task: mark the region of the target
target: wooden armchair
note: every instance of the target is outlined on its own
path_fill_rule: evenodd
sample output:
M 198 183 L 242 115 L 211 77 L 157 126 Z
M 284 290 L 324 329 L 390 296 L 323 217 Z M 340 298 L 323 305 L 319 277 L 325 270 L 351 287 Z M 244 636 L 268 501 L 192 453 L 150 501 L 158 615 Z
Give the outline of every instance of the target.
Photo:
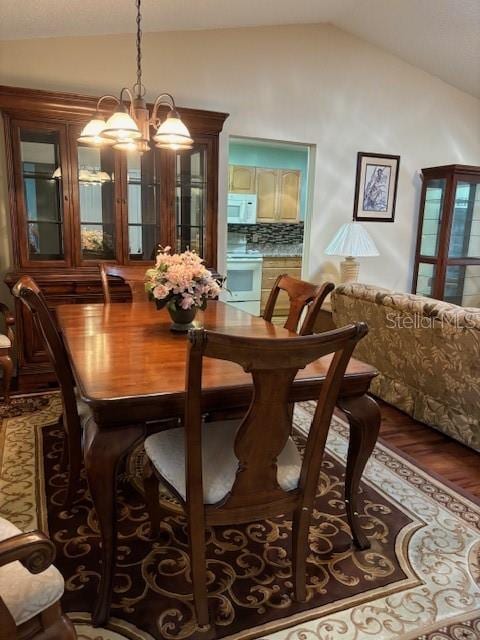
M 13 294 L 21 300 L 31 312 L 42 337 L 47 352 L 51 361 L 61 389 L 63 408 L 63 414 L 61 419 L 66 436 L 66 446 L 64 450 L 64 466 L 68 465 L 68 483 L 65 504 L 68 505 L 72 500 L 80 473 L 82 456 L 81 438 L 83 425 L 92 417 L 89 407 L 81 399 L 77 393 L 69 359 L 62 339 L 48 308 L 45 298 L 33 279 L 28 276 L 22 276 L 12 290 Z
M 321 285 L 315 285 L 292 277 L 287 274 L 283 274 L 278 277 L 271 291 L 265 307 L 263 316 L 266 321 L 271 321 L 274 313 L 275 307 L 280 291 L 285 291 L 288 295 L 290 302 L 289 314 L 285 323 L 284 328 L 304 336 L 312 334 L 318 314 L 326 297 L 335 287 L 334 283 L 328 282 Z M 302 314 L 305 308 L 307 309 L 306 314 L 300 327 L 299 325 Z
M 4 401 L 8 404 L 10 396 L 10 386 L 13 370 L 13 364 L 11 356 L 11 352 L 14 341 L 14 336 L 13 327 L 15 323 L 14 316 L 6 305 L 0 302 L 0 313 L 3 315 L 6 329 L 6 334 L 0 333 L 0 365 L 3 370 L 3 393 Z
M 15 525 L 0 517 L 0 640 L 26 640 L 38 638 L 38 640 L 75 640 L 77 636 L 73 625 L 63 613 L 60 604 L 60 599 L 64 591 L 64 580 L 60 573 L 52 564 L 55 557 L 55 546 L 45 535 L 38 531 L 23 534 Z
M 328 430 L 342 380 L 354 347 L 367 332 L 366 324 L 360 323 L 318 335 L 281 339 L 263 339 L 224 335 L 202 329 L 190 331 L 187 358 L 186 394 L 184 427 L 161 432 L 148 437 L 145 442 L 147 458 L 144 481 L 146 499 L 150 515 L 153 535 L 158 533 L 160 524 L 159 492 L 157 477 L 170 488 L 178 499 L 187 519 L 189 536 L 192 584 L 197 622 L 202 627 L 209 625 L 207 589 L 205 528 L 209 526 L 245 523 L 281 515 L 292 516 L 292 535 L 294 590 L 297 600 L 304 601 L 306 597 L 306 561 L 309 527 Z M 202 417 L 202 370 L 204 357 L 224 360 L 238 364 L 252 376 L 254 390 L 252 402 L 243 419 L 205 423 Z M 303 460 L 290 434 L 289 397 L 291 385 L 299 369 L 328 354 L 334 354 L 320 394 L 307 439 Z M 178 514 L 178 506 L 166 507 Z
M 147 295 L 145 291 L 145 275 L 148 265 L 136 266 L 111 265 L 103 263 L 99 263 L 99 268 L 104 298 L 106 303 L 111 303 L 111 298 L 109 286 L 108 276 L 112 276 L 120 278 L 128 285 L 131 291 L 133 302 L 143 302 L 147 301 Z

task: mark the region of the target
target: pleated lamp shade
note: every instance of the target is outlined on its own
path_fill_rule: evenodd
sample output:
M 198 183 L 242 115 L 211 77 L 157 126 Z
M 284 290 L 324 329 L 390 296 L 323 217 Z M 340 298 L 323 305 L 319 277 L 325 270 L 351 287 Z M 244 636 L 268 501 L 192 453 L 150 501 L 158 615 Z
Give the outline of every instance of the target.
M 355 259 L 357 257 L 379 256 L 379 252 L 372 238 L 360 223 L 355 221 L 342 225 L 324 252 L 328 255 L 342 256 L 346 258 L 341 264 L 341 276 L 342 282 L 349 282 L 358 280 L 359 264 Z

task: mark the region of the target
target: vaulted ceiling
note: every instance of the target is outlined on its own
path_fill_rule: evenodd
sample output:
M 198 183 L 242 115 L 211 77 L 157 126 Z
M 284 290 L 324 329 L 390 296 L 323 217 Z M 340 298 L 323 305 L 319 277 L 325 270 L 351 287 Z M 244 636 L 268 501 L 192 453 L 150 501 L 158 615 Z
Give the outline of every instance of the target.
M 142 0 L 143 31 L 185 30 L 328 22 L 387 50 L 414 65 L 473 95 L 480 97 L 480 0 L 294 0 L 182 0 Z M 135 29 L 135 0 L 4 0 L 1 4 L 0 40 L 51 37 L 129 33 Z

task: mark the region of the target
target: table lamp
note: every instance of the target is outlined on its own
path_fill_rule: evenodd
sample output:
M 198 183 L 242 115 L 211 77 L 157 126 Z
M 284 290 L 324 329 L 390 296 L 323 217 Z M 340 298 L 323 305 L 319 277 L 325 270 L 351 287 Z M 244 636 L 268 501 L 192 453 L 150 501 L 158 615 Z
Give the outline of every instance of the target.
M 359 222 L 354 221 L 342 225 L 324 252 L 328 255 L 332 255 L 345 257 L 345 260 L 340 263 L 341 282 L 354 282 L 358 280 L 359 268 L 359 263 L 355 258 L 359 257 L 376 256 L 380 255 L 372 238 Z

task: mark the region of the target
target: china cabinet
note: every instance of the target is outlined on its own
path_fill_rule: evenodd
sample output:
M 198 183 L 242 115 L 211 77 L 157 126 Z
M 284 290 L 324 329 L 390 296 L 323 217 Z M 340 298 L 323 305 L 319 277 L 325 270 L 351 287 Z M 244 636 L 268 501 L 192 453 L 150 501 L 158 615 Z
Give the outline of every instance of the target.
M 423 184 L 421 197 L 418 234 L 413 284 L 413 292 L 459 305 L 471 307 L 480 307 L 480 167 L 461 165 L 448 165 L 439 167 L 426 168 L 422 170 Z
M 227 114 L 181 108 L 181 114 L 194 138 L 194 148 L 177 152 L 155 148 L 143 154 L 117 151 L 109 147 L 92 147 L 76 142 L 82 127 L 91 117 L 96 105 L 96 98 L 4 86 L 0 88 L 0 109 L 4 125 L 9 202 L 12 234 L 13 263 L 4 280 L 11 288 L 22 273 L 32 275 L 43 290 L 52 309 L 58 304 L 68 302 L 97 302 L 103 300 L 98 265 L 102 261 L 121 265 L 149 263 L 154 257 L 158 244 L 183 250 L 188 246 L 204 257 L 209 268 L 216 268 L 218 161 L 218 137 Z M 24 389 L 48 380 L 50 367 L 29 313 L 17 304 L 18 360 Z M 129 288 L 117 281 L 113 286 L 113 300 L 129 299 Z

